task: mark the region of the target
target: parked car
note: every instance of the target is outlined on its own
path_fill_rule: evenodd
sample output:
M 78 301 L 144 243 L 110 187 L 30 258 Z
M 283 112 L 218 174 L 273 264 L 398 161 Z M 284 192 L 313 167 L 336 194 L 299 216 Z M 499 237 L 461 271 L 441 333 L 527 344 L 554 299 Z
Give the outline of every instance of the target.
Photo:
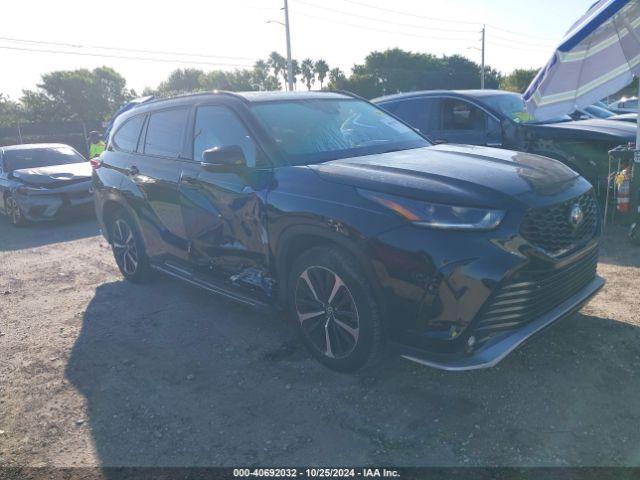
M 583 120 L 596 118 L 618 121 L 624 121 L 633 123 L 637 123 L 637 113 L 633 113 L 617 114 L 605 108 L 598 105 L 591 105 L 577 110 L 569 116 L 574 120 Z
M 376 362 L 387 343 L 410 360 L 444 369 L 461 370 L 492 366 L 534 333 L 577 310 L 604 285 L 596 273 L 600 226 L 591 184 L 561 163 L 535 155 L 482 147 L 446 145 L 432 146 L 426 138 L 371 103 L 346 94 L 325 92 L 236 94 L 219 92 L 149 102 L 119 116 L 94 175 L 97 217 L 123 277 L 134 282 L 146 281 L 156 270 L 247 305 L 267 309 L 288 309 L 313 356 L 332 369 L 350 371 Z
M 621 114 L 626 113 L 638 113 L 638 97 L 632 97 L 628 98 L 624 97 L 609 104 L 608 109 L 615 113 Z
M 526 110 L 521 95 L 510 92 L 495 90 L 468 90 L 464 91 L 428 91 L 405 93 L 378 98 L 373 101 L 419 130 L 437 143 L 443 142 L 492 146 L 533 153 L 556 159 L 567 165 L 593 183 L 599 189 L 605 189 L 608 172 L 608 151 L 615 147 L 635 140 L 636 127 L 626 122 L 615 122 L 599 119 L 572 121 L 567 115 L 544 123 L 536 122 Z
M 2 201 L 0 205 L 2 211 L 14 225 L 22 225 L 30 221 L 51 220 L 61 213 L 84 209 L 89 211 L 93 203 L 91 182 L 92 168 L 85 158 L 70 146 L 62 144 L 25 144 L 0 147 L 0 191 Z

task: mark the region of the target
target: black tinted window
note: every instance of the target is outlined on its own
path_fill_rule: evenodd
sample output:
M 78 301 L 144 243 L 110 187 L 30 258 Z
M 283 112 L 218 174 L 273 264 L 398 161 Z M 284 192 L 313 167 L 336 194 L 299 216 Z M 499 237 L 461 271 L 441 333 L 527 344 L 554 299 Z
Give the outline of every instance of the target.
M 421 98 L 399 101 L 395 103 L 382 106 L 415 128 L 426 134 L 435 129 L 437 124 L 435 107 L 439 100 L 434 98 Z
M 442 106 L 442 130 L 486 131 L 487 121 L 487 114 L 477 107 L 467 102 L 454 99 L 444 99 Z
M 206 106 L 198 108 L 196 116 L 194 135 L 194 159 L 200 161 L 205 150 L 236 145 L 242 148 L 248 166 L 256 166 L 256 146 L 249 133 L 245 127 L 234 113 L 225 107 L 215 106 Z
M 173 158 L 177 158 L 182 151 L 184 134 L 187 122 L 188 113 L 188 109 L 172 109 L 151 114 L 146 135 L 144 152 L 148 154 Z
M 116 148 L 123 151 L 132 152 L 136 151 L 141 129 L 144 122 L 145 115 L 139 115 L 128 120 L 123 125 L 115 134 L 113 138 L 113 142 Z

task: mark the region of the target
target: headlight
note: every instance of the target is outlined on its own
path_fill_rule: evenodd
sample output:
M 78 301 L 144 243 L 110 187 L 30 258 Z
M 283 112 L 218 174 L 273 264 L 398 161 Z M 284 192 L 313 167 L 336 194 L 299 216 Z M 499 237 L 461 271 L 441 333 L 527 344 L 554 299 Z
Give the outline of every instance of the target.
M 417 225 L 438 229 L 469 230 L 492 230 L 499 226 L 505 215 L 505 211 L 499 210 L 448 205 L 424 202 L 386 194 L 358 189 L 359 193 L 365 197 L 382 205 L 392 210 L 406 219 Z
M 44 190 L 46 190 L 42 187 L 22 186 L 21 186 L 17 188 L 17 192 L 23 194 L 28 194 L 34 192 L 40 192 Z

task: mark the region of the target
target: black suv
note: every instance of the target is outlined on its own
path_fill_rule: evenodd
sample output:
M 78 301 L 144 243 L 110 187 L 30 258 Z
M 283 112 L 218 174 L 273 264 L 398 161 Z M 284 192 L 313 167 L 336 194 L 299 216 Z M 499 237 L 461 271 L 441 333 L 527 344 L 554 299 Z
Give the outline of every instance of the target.
M 599 235 L 598 209 L 589 183 L 563 164 L 539 156 L 483 147 L 432 145 L 423 136 L 375 105 L 342 92 L 236 94 L 219 92 L 152 101 L 117 117 L 106 151 L 94 165 L 97 215 L 123 276 L 134 282 L 147 280 L 155 269 L 247 305 L 278 310 L 288 309 L 313 355 L 330 368 L 349 372 L 379 359 L 384 345 L 395 347 L 406 358 L 443 369 L 460 370 L 492 366 L 530 336 L 579 308 L 603 286 L 603 280 L 596 275 Z

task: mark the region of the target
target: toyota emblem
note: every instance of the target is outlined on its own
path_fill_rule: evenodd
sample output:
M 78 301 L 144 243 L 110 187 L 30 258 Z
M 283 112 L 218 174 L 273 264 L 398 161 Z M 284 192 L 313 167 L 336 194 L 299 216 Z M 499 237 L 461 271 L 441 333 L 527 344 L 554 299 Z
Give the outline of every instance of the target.
M 572 207 L 572 208 L 570 212 L 569 219 L 571 225 L 575 228 L 579 226 L 582 222 L 584 218 L 584 214 L 582 208 L 577 204 Z

